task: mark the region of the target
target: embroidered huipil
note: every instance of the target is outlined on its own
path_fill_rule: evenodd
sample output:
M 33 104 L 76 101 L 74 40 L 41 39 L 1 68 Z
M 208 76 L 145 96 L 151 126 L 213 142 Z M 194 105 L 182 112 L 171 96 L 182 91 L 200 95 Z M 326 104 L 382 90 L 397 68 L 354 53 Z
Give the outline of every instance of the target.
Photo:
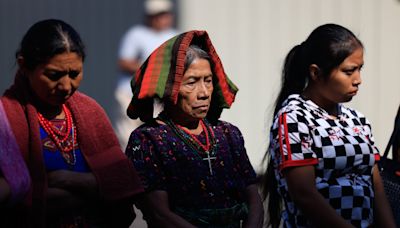
M 211 155 L 217 159 L 211 160 L 213 175 L 210 175 L 209 162 L 202 158 L 207 158 L 206 154 L 194 151 L 166 125 L 156 124 L 155 125 L 145 124 L 135 130 L 131 135 L 126 152 L 127 156 L 133 161 L 135 167 L 139 174 L 146 192 L 150 192 L 154 190 L 162 190 L 167 191 L 169 200 L 172 210 L 176 207 L 191 209 L 219 209 L 228 208 L 240 203 L 245 203 L 245 187 L 256 182 L 256 176 L 246 153 L 242 136 L 238 128 L 226 122 L 220 121 L 216 126 L 212 126 L 216 139 L 216 150 Z M 205 134 L 204 131 L 197 137 L 201 142 L 205 143 Z
M 373 223 L 373 207 L 374 193 L 372 183 L 372 170 L 376 160 L 379 160 L 379 153 L 374 143 L 369 122 L 362 114 L 352 109 L 339 105 L 339 116 L 335 119 L 330 117 L 328 113 L 310 100 L 306 100 L 296 94 L 288 97 L 283 106 L 275 117 L 270 136 L 271 143 L 270 148 L 278 184 L 278 191 L 284 199 L 285 209 L 283 217 L 285 227 L 308 227 L 312 226 L 307 219 L 291 200 L 285 178 L 282 174 L 282 170 L 289 167 L 311 165 L 315 167 L 316 187 L 321 194 L 340 216 L 358 227 L 367 227 Z

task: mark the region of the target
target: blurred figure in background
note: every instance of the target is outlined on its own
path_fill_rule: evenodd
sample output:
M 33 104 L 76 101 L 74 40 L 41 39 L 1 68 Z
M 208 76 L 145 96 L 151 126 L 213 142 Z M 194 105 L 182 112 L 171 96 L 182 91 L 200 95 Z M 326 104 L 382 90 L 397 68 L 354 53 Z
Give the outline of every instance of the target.
M 140 120 L 133 120 L 128 118 L 126 114 L 126 110 L 129 104 L 132 95 L 130 83 L 131 79 L 134 78 L 136 72 L 141 65 L 153 51 L 157 47 L 170 38 L 177 34 L 177 32 L 173 27 L 174 23 L 173 6 L 172 2 L 169 0 L 145 0 L 146 25 L 137 25 L 128 30 L 122 39 L 119 51 L 119 60 L 118 65 L 121 73 L 115 93 L 115 97 L 118 104 L 118 109 L 116 114 L 116 118 L 114 122 L 117 135 L 123 149 L 127 144 L 129 136 L 133 129 L 134 129 L 142 123 Z

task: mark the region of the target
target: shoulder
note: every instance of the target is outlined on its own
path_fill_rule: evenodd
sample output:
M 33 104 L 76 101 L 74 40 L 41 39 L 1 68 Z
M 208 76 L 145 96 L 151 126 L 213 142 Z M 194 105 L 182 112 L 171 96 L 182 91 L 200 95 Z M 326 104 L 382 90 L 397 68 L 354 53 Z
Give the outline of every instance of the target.
M 370 123 L 369 121 L 363 113 L 355 109 L 348 107 L 342 106 L 342 112 L 348 117 L 346 118 L 353 119 L 358 119 L 361 123 L 363 125 L 370 125 Z
M 309 115 L 310 110 L 305 100 L 302 99 L 299 95 L 295 94 L 290 96 L 284 101 L 282 106 L 274 118 L 274 122 L 276 122 L 281 116 L 285 116 L 286 119 L 291 120 L 291 119 L 295 121 L 303 121 L 305 116 L 309 116 L 310 114 Z
M 93 98 L 81 92 L 77 91 L 76 91 L 67 103 L 73 103 L 79 106 L 92 109 L 99 109 L 103 110 L 103 109 L 97 101 Z
M 165 125 L 159 124 L 158 123 L 154 121 L 155 122 L 145 123 L 143 124 L 138 127 L 134 130 L 133 131 L 131 135 L 131 138 L 154 138 L 159 137 L 163 134 L 167 132 L 166 127 Z
M 126 32 L 127 37 L 128 36 L 139 36 L 143 34 L 147 34 L 149 32 L 149 28 L 147 26 L 141 25 L 137 25 L 132 27 Z
M 77 99 L 80 100 L 91 103 L 96 103 L 96 104 L 98 103 L 94 100 L 95 99 L 79 91 L 76 91 L 71 98 Z
M 290 95 L 283 103 L 281 108 L 278 113 L 301 113 L 307 110 L 307 105 L 305 100 L 300 97 L 300 95 L 296 94 L 292 94 L 294 95 Z
M 220 134 L 227 136 L 231 138 L 234 138 L 238 140 L 242 138 L 243 138 L 242 134 L 239 128 L 233 124 L 225 121 L 219 120 L 218 121 L 214 126 L 213 124 L 214 131 L 218 132 L 222 132 Z
M 214 128 L 232 131 L 240 131 L 238 127 L 233 124 L 226 121 L 220 120 L 218 120 L 213 126 Z
M 345 115 L 346 114 L 351 117 L 361 118 L 365 118 L 365 115 L 359 111 L 355 109 L 349 107 L 343 106 L 342 107 L 342 111 Z

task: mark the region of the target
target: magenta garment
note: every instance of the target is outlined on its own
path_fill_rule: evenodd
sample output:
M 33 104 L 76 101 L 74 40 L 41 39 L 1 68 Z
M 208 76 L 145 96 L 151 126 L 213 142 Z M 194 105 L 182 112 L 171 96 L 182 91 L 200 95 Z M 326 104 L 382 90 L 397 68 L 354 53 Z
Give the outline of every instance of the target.
M 8 119 L 4 110 L 2 103 L 0 99 L 0 169 L 2 174 L 8 183 L 10 187 L 11 191 L 11 197 L 9 201 L 12 204 L 23 200 L 30 188 L 31 182 L 30 176 L 27 167 L 23 158 L 19 147 L 17 144 L 15 137 L 9 124 Z

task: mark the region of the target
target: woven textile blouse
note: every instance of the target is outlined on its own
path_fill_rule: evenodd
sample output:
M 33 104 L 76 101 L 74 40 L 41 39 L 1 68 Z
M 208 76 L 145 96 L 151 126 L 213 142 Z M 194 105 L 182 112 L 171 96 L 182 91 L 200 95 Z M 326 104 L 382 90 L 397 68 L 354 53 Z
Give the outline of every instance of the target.
M 338 118 L 334 119 L 325 111 L 310 100 L 306 100 L 297 94 L 293 94 L 283 103 L 283 107 L 278 113 L 271 128 L 271 140 L 270 149 L 275 169 L 275 175 L 278 182 L 278 190 L 284 200 L 286 210 L 282 213 L 285 227 L 310 227 L 311 225 L 308 220 L 297 207 L 289 195 L 286 181 L 281 171 L 289 167 L 304 166 L 315 166 L 316 188 L 337 213 L 356 227 L 369 227 L 374 221 L 373 209 L 374 205 L 374 192 L 372 184 L 372 171 L 376 161 L 379 160 L 379 153 L 374 143 L 369 122 L 361 113 L 340 104 L 338 108 L 339 112 Z
M 208 157 L 203 153 L 195 152 L 166 125 L 156 124 L 145 124 L 135 130 L 131 135 L 126 152 L 127 156 L 132 160 L 144 186 L 146 192 L 157 190 L 163 190 L 168 192 L 169 201 L 173 211 L 175 207 L 190 209 L 218 209 L 231 207 L 237 204 L 245 202 L 245 189 L 248 185 L 256 183 L 256 175 L 250 163 L 244 147 L 244 143 L 243 138 L 238 128 L 226 122 L 218 121 L 217 125 L 212 127 L 216 137 L 217 149 L 214 155 L 216 159 L 211 161 L 212 165 L 213 175 L 210 174 L 208 161 L 202 159 Z M 206 142 L 204 130 L 197 138 L 202 142 Z

